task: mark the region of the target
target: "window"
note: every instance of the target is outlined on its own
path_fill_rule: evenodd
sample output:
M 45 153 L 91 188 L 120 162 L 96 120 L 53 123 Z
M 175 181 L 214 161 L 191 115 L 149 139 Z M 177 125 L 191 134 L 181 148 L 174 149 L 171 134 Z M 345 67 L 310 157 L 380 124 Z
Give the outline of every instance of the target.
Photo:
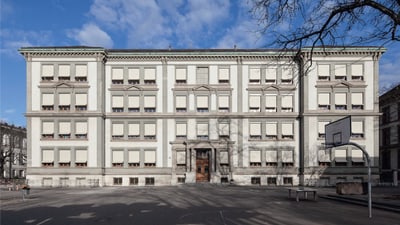
M 284 84 L 291 84 L 293 79 L 293 68 L 289 67 L 282 67 L 282 72 L 281 83 Z
M 286 185 L 293 185 L 293 178 L 291 177 L 283 177 L 283 184 Z
M 261 96 L 259 95 L 250 95 L 249 98 L 249 111 L 252 112 L 260 112 L 260 104 Z
M 124 100 L 123 96 L 112 96 L 112 111 L 115 112 L 123 112 L 124 110 Z
M 54 109 L 54 94 L 50 93 L 46 93 L 42 94 L 42 110 L 49 111 L 55 110 Z
M 75 153 L 75 163 L 76 167 L 87 167 L 87 150 L 81 149 L 80 150 L 76 150 Z
M 128 112 L 140 112 L 140 96 L 128 96 Z
M 251 184 L 254 185 L 260 185 L 261 183 L 261 178 L 259 177 L 251 177 Z
M 154 68 L 145 68 L 144 71 L 144 83 L 150 85 L 156 84 L 156 69 Z
M 268 122 L 267 124 L 266 122 L 266 139 L 269 140 L 276 140 L 277 138 L 277 123 L 272 122 Z
M 155 167 L 156 165 L 156 151 L 152 150 L 148 150 L 144 151 L 144 166 L 147 167 Z
M 325 138 L 325 126 L 330 122 L 324 121 L 319 121 L 318 124 L 318 138 Z
M 322 110 L 330 110 L 330 94 L 328 93 L 318 93 L 318 108 Z
M 387 106 L 383 108 L 382 111 L 382 123 L 385 124 L 390 122 L 391 121 L 390 116 L 390 106 Z
M 184 151 L 177 151 L 176 154 L 176 164 L 178 168 L 185 168 L 186 162 L 186 152 Z
M 229 123 L 220 123 L 219 122 L 218 127 L 219 138 L 229 138 L 230 136 L 230 127 Z
M 186 139 L 187 137 L 187 124 L 185 123 L 177 123 L 176 126 L 176 139 Z
M 59 65 L 58 68 L 58 80 L 61 81 L 69 81 L 70 79 L 70 65 Z
M 347 80 L 347 71 L 346 66 L 345 64 L 339 65 L 340 64 L 334 66 L 335 81 L 336 80 Z
M 137 177 L 130 177 L 129 180 L 129 184 L 132 185 L 138 185 L 139 183 L 139 178 Z
M 177 179 L 177 183 L 185 183 L 185 177 L 178 177 Z
M 176 83 L 179 84 L 185 84 L 187 83 L 187 79 L 186 70 L 185 68 L 177 68 L 175 72 L 176 72 L 175 79 L 176 79 Z
M 71 100 L 71 95 L 68 93 L 62 93 L 60 94 L 59 95 L 59 110 L 64 111 L 68 111 L 70 110 Z
M 220 159 L 220 164 L 221 168 L 230 169 L 228 168 L 229 166 L 229 152 L 227 151 L 220 151 L 219 155 Z
M 335 158 L 335 166 L 347 166 L 347 150 L 345 149 L 333 149 Z
M 42 65 L 42 66 L 41 70 L 42 68 L 41 75 L 42 81 L 53 81 L 54 79 L 54 66 L 52 65 Z
M 352 65 L 351 66 L 351 79 L 354 80 L 363 80 L 363 65 L 361 64 L 354 64 Z
M 59 138 L 64 139 L 70 139 L 71 137 L 71 123 L 69 122 L 59 122 Z
M 75 68 L 75 80 L 79 82 L 86 82 L 87 80 L 87 65 L 76 65 Z
M 364 106 L 363 101 L 363 93 L 351 93 L 351 99 L 352 109 L 355 110 L 361 110 L 365 107 L 362 106 Z
M 145 123 L 144 126 L 144 139 L 148 140 L 152 140 L 156 139 L 156 124 L 152 123 Z
M 277 72 L 277 68 L 267 68 L 266 71 L 266 76 L 265 83 L 270 84 L 275 84 L 276 82 Z
M 291 150 L 282 150 L 282 166 L 285 167 L 293 167 L 294 163 L 293 162 L 293 151 Z
M 124 124 L 122 123 L 115 123 L 113 124 L 112 125 L 112 139 L 114 140 L 119 139 L 123 139 L 124 135 Z
M 265 98 L 265 111 L 268 112 L 276 112 L 277 110 L 277 106 L 276 102 L 277 96 L 275 95 L 266 95 Z
M 335 109 L 338 110 L 347 110 L 347 94 L 345 93 L 335 93 Z
M 209 136 L 209 128 L 208 123 L 198 123 L 197 126 L 197 138 L 201 140 L 208 140 Z
M 186 112 L 187 110 L 187 97 L 185 96 L 176 96 L 176 103 L 175 101 L 176 108 L 176 112 Z
M 87 94 L 85 93 L 77 93 L 75 96 L 75 109 L 78 111 L 83 111 L 87 110 Z
M 318 150 L 318 160 L 319 166 L 326 167 L 326 166 L 330 166 L 331 160 L 330 154 L 330 150 L 325 150 L 323 145 L 319 148 L 323 148 Z
M 261 69 L 259 68 L 251 68 L 249 72 L 250 73 L 249 76 L 249 83 L 252 84 L 260 84 L 261 78 Z
M 70 150 L 65 150 L 61 149 L 60 151 L 59 149 L 59 166 L 62 167 L 70 167 L 71 159 L 71 155 Z
M 145 180 L 145 185 L 154 185 L 155 183 L 155 178 L 153 177 L 146 177 Z
M 147 112 L 156 112 L 156 96 L 144 96 L 144 111 Z
M 267 184 L 270 185 L 277 185 L 277 181 L 276 177 L 268 177 L 267 180 Z
M 330 65 L 328 64 L 319 64 L 318 67 L 318 80 L 329 81 L 330 79 Z
M 218 80 L 220 84 L 225 84 L 229 83 L 230 78 L 229 69 L 230 68 L 219 68 L 219 72 L 218 76 L 219 74 Z
M 113 185 L 122 185 L 122 179 L 123 181 L 122 177 L 114 177 L 113 180 Z
M 230 99 L 229 95 L 221 95 L 219 96 L 218 97 L 218 111 L 221 112 L 229 112 L 230 110 L 230 106 L 229 108 L 230 103 Z
M 140 82 L 140 69 L 138 68 L 128 68 L 128 84 L 134 85 L 135 84 L 139 84 Z
M 352 149 L 351 152 L 352 166 L 363 166 L 365 165 L 364 161 L 364 157 L 363 152 L 359 149 Z
M 261 123 L 257 122 L 255 123 L 250 123 L 249 132 L 251 141 L 252 140 L 260 140 L 262 139 L 261 130 Z
M 282 139 L 287 139 L 291 140 L 294 139 L 293 130 L 293 123 L 283 123 L 281 124 L 282 128 Z
M 75 137 L 79 139 L 87 139 L 87 122 L 76 122 L 75 127 Z
M 384 146 L 389 145 L 391 144 L 391 140 L 390 136 L 391 138 L 390 132 L 391 134 L 391 127 L 387 127 L 387 128 L 382 129 L 382 145 Z
M 42 166 L 45 167 L 53 167 L 54 165 L 54 151 L 52 150 L 42 150 Z
M 209 110 L 208 96 L 196 96 L 197 110 L 197 112 L 208 112 Z
M 352 121 L 351 124 L 351 138 L 364 138 L 364 134 L 363 129 L 364 128 L 363 123 L 362 121 Z
M 266 160 L 266 166 L 271 167 L 277 167 L 277 151 L 275 150 L 267 150 L 266 152 L 265 150 Z
M 291 95 L 283 95 L 281 98 L 281 108 L 282 106 L 281 111 L 284 112 L 293 112 L 293 96 Z
M 124 151 L 122 150 L 113 150 L 112 153 L 112 166 L 115 167 L 123 167 L 124 161 Z
M 112 84 L 123 84 L 123 80 L 124 76 L 123 75 L 124 69 L 122 68 L 112 68 Z
M 140 138 L 140 124 L 138 123 L 129 123 L 128 126 L 128 139 L 133 140 L 141 139 Z
M 261 167 L 261 151 L 259 150 L 250 150 L 250 166 L 253 167 Z
M 199 84 L 208 84 L 209 82 L 209 72 L 208 67 L 198 67 L 196 70 L 196 83 Z

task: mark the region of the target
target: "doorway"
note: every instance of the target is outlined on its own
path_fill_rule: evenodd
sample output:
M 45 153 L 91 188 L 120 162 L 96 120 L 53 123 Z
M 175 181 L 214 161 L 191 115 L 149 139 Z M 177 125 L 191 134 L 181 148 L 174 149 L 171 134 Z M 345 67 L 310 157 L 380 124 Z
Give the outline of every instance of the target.
M 210 150 L 208 149 L 196 149 L 196 182 L 209 182 L 210 174 L 210 166 L 209 161 L 210 163 L 209 157 L 210 153 L 209 155 Z

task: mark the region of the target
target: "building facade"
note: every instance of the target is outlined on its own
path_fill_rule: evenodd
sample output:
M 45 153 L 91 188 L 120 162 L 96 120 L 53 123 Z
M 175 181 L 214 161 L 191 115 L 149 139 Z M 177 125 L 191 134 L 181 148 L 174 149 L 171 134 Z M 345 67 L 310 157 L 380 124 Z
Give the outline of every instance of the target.
M 381 178 L 382 182 L 388 182 L 393 184 L 397 186 L 400 179 L 400 85 L 397 86 L 380 96 L 379 100 L 380 104 L 380 109 L 382 114 L 381 117 L 379 131 L 380 129 L 380 160 Z
M 1 173 L 1 178 L 11 179 L 18 178 L 25 178 L 26 174 L 26 169 L 27 165 L 26 161 L 27 153 L 27 133 L 26 128 L 17 126 L 4 122 L 0 122 L 0 146 L 1 150 L 0 153 Z
M 377 48 L 333 48 L 295 51 L 266 50 L 262 49 L 138 50 L 123 50 L 88 47 L 29 47 L 19 49 L 26 59 L 27 73 L 28 180 L 31 186 L 45 186 L 171 185 L 198 182 L 274 185 L 332 185 L 341 181 L 361 181 L 366 179 L 367 169 L 360 150 L 345 146 L 332 150 L 324 148 L 324 125 L 348 115 L 352 115 L 352 140 L 363 146 L 373 158 L 372 166 L 374 181 L 379 179 L 378 171 L 379 139 L 377 128 L 379 123 L 378 88 L 379 59 L 384 50 Z

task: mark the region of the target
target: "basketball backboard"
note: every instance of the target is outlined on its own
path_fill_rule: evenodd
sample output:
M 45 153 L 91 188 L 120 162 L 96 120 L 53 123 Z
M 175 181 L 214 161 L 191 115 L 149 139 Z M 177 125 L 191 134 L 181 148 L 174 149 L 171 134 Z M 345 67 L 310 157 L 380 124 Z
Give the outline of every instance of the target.
M 325 145 L 328 147 L 333 147 L 346 144 L 349 143 L 351 135 L 351 116 L 348 116 L 330 123 L 325 125 Z

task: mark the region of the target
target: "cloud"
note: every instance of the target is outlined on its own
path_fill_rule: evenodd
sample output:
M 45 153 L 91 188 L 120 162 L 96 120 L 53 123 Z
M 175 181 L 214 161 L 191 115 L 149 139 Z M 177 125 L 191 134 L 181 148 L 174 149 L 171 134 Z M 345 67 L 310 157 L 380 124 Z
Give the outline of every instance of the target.
M 14 109 L 8 109 L 3 112 L 6 114 L 11 114 L 16 112 L 16 110 Z
M 91 23 L 87 24 L 84 24 L 81 29 L 74 29 L 67 32 L 67 36 L 77 41 L 82 45 L 89 46 L 98 46 L 108 48 L 112 48 L 113 44 L 113 42 L 110 36 L 96 25 Z
M 0 46 L 1 46 L 0 50 L 0 54 L 5 54 L 8 56 L 16 56 L 20 57 L 17 50 L 22 47 L 37 46 L 50 46 L 53 42 L 53 32 L 45 30 L 41 31 L 17 30 L 19 29 L 0 29 L 0 39 L 2 40 Z

